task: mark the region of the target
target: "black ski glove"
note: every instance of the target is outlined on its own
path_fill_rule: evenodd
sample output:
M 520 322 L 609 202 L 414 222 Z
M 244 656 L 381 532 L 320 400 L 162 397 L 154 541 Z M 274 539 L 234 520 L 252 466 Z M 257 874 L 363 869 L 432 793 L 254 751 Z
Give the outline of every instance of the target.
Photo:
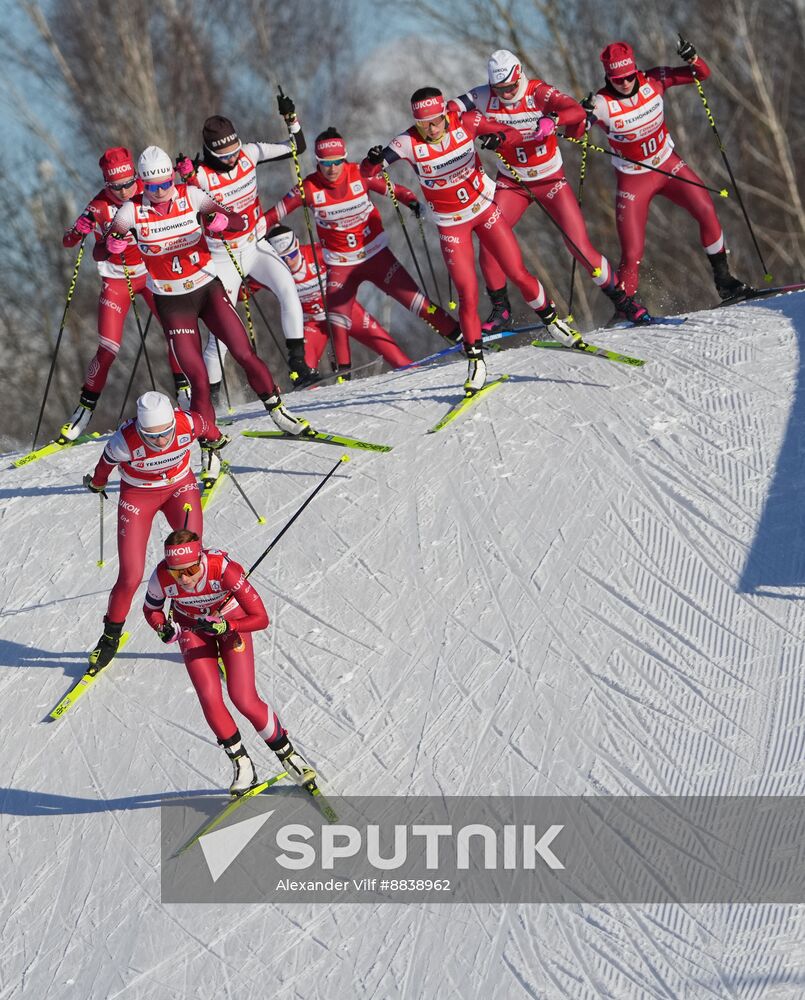
M 370 148 L 367 154 L 367 158 L 370 163 L 374 165 L 384 164 L 384 147 L 380 145 L 377 145 Z
M 294 101 L 288 96 L 283 93 L 281 89 L 277 95 L 277 102 L 279 114 L 287 120 L 295 118 L 296 114 Z
M 414 200 L 409 202 L 407 206 L 412 212 L 416 218 L 420 218 L 422 213 L 422 208 L 421 204 L 418 200 Z
M 106 500 L 108 497 L 104 486 L 98 486 L 94 484 L 91 474 L 86 474 L 83 478 L 83 484 L 87 489 L 95 494 L 101 494 Z
M 506 138 L 505 133 L 501 132 L 497 132 L 495 133 L 487 134 L 480 136 L 479 142 L 482 149 L 492 151 L 497 150 L 500 145 L 505 142 Z
M 693 62 L 697 57 L 697 51 L 695 47 L 680 34 L 678 36 L 677 54 L 684 60 L 689 63 Z
M 163 643 L 170 644 L 178 640 L 181 634 L 181 627 L 175 622 L 169 620 L 155 630 Z
M 218 637 L 222 637 L 231 629 L 228 621 L 224 619 L 218 619 L 202 616 L 197 621 L 196 631 L 200 632 L 207 635 Z

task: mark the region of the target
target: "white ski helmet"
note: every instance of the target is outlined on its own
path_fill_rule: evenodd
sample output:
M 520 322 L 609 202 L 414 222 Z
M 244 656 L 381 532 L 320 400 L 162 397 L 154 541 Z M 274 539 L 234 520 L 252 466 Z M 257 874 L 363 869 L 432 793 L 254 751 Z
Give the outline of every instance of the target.
M 138 161 L 138 173 L 143 182 L 162 181 L 173 178 L 174 168 L 171 159 L 165 151 L 156 146 L 148 146 L 141 154 Z
M 137 399 L 137 416 L 136 420 L 138 432 L 152 433 L 155 428 L 164 428 L 166 424 L 175 424 L 175 415 L 173 405 L 168 397 L 162 393 L 155 391 L 148 391 Z
M 295 233 L 289 227 L 282 225 L 278 225 L 271 229 L 266 238 L 269 243 L 280 257 L 299 250 L 299 243 Z
M 505 104 L 518 100 L 522 97 L 528 80 L 523 73 L 521 63 L 513 53 L 507 50 L 497 50 L 490 57 L 488 61 L 488 76 L 489 84 L 492 88 L 510 85 L 516 85 L 517 89 L 513 94 L 506 97 Z

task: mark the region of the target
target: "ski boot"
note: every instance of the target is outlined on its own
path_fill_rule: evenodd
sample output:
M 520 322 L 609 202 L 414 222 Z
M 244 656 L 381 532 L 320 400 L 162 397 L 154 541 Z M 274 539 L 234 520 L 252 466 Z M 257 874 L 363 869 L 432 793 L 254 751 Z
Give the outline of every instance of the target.
M 101 393 L 94 392 L 82 387 L 79 403 L 68 422 L 61 427 L 58 442 L 63 443 L 73 441 L 80 436 L 88 425 L 91 419 Z
M 456 324 L 455 328 L 449 333 L 445 335 L 445 339 L 453 346 L 458 345 L 462 340 L 462 333 L 460 325 Z
M 89 668 L 87 673 L 94 675 L 108 665 L 114 657 L 119 647 L 124 622 L 111 622 L 105 615 L 104 620 L 104 631 L 95 648 L 89 655 Z
M 311 430 L 308 420 L 297 418 L 284 407 L 279 392 L 269 396 L 261 396 L 265 407 L 278 429 L 289 435 L 298 436 Z
M 340 384 L 350 381 L 352 378 L 351 363 L 346 365 L 337 365 L 335 374 L 337 375 L 336 382 Z
M 648 325 L 653 321 L 647 309 L 626 293 L 620 285 L 614 284 L 609 287 L 602 286 L 601 290 L 614 304 L 616 311 L 611 323 L 619 322 L 624 320 L 630 322 L 634 325 Z
M 230 786 L 230 795 L 234 798 L 239 797 L 257 785 L 259 781 L 252 761 L 242 744 L 240 733 L 236 730 L 235 734 L 227 740 L 218 741 L 233 764 L 233 780 Z
M 492 305 L 492 310 L 487 319 L 482 325 L 482 334 L 491 334 L 511 327 L 512 310 L 508 299 L 506 285 L 501 289 L 494 290 L 487 289 Z
M 191 409 L 191 386 L 186 376 L 182 373 L 174 373 L 173 377 L 175 388 L 175 395 L 179 406 L 182 411 L 187 412 Z
M 463 386 L 466 397 L 472 396 L 485 386 L 487 371 L 486 364 L 484 360 L 482 347 L 480 342 L 475 344 L 466 344 L 465 351 L 468 361 L 468 374 Z
M 267 744 L 276 754 L 282 767 L 296 784 L 302 787 L 314 787 L 317 774 L 315 770 L 292 745 L 286 734 Z
M 318 370 L 307 365 L 304 354 L 305 348 L 304 339 L 285 339 L 288 352 L 289 375 L 295 389 L 303 388 L 319 379 L 319 374 Z
M 558 318 L 554 303 L 550 303 L 537 312 L 551 337 L 567 347 L 582 349 L 586 346 L 580 333 L 571 327 L 567 321 Z
M 708 260 L 712 268 L 716 289 L 721 299 L 724 300 L 748 294 L 752 291 L 752 287 L 731 275 L 727 258 L 727 251 L 724 249 L 715 254 L 708 254 Z

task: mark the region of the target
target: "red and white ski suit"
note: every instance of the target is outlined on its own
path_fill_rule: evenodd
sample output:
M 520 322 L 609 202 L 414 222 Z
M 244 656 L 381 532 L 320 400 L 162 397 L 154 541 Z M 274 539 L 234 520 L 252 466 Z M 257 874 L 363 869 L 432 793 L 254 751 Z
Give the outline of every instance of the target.
M 189 676 L 198 696 L 206 720 L 219 741 L 230 740 L 239 729 L 224 701 L 218 662 L 219 655 L 226 670 L 227 691 L 236 709 L 244 715 L 266 741 L 274 741 L 284 733 L 276 713 L 256 692 L 254 649 L 251 633 L 265 629 L 270 622 L 262 599 L 246 578 L 243 566 L 229 559 L 225 551 L 203 549 L 201 557 L 202 577 L 188 590 L 171 575 L 164 560 L 158 564 L 150 578 L 143 608 L 145 618 L 155 630 L 167 622 L 163 609 L 165 600 L 170 599 L 173 620 L 182 628 L 179 644 Z M 228 620 L 233 627 L 220 638 L 193 631 L 200 616 L 212 616 Z
M 683 177 L 701 184 L 700 178 L 674 151 L 674 143 L 665 122 L 663 96 L 668 87 L 693 84 L 696 77 L 703 81 L 710 76 L 709 67 L 699 55 L 694 65 L 675 68 L 657 67 L 637 74 L 637 87 L 632 97 L 623 97 L 608 85 L 600 89 L 593 100 L 596 123 L 606 132 L 611 150 L 674 175 L 669 177 L 619 158 L 612 159 L 617 178 L 616 223 L 621 246 L 621 257 L 618 273 L 626 293 L 633 296 L 637 292 L 639 271 L 645 245 L 645 230 L 650 203 L 656 195 L 661 195 L 688 211 L 698 221 L 701 243 L 706 253 L 715 254 L 724 248 L 724 237 L 711 197 L 705 189 L 685 182 L 676 182 L 674 178 Z
M 570 252 L 593 277 L 595 283 L 604 287 L 616 283 L 616 275 L 608 260 L 592 245 L 577 199 L 565 176 L 556 133 L 543 140 L 535 137 L 540 117 L 552 114 L 557 116 L 557 126 L 564 127 L 571 136 L 581 133 L 587 117 L 580 104 L 554 87 L 538 79 L 527 80 L 521 96 L 517 100 L 503 102 L 488 85 L 479 86 L 456 99 L 456 104 L 466 110 L 477 109 L 489 119 L 516 129 L 521 138 L 515 143 L 506 141 L 497 151 L 507 163 L 501 161 L 496 178 L 495 200 L 512 229 L 531 203 L 524 186 L 569 237 L 565 242 Z M 487 287 L 493 290 L 505 287 L 505 275 L 494 256 L 482 245 L 480 249 L 479 262 Z M 513 171 L 518 175 L 522 184 L 518 182 Z
M 481 339 L 481 326 L 478 314 L 478 286 L 475 272 L 472 233 L 476 234 L 480 244 L 496 257 L 505 275 L 515 283 L 530 306 L 536 310 L 545 306 L 548 300 L 541 283 L 526 270 L 520 249 L 512 230 L 495 201 L 495 184 L 484 171 L 474 145 L 475 138 L 480 135 L 504 132 L 509 142 L 516 143 L 520 135 L 515 129 L 490 120 L 478 111 L 462 112 L 451 102 L 448 106 L 445 134 L 436 142 L 425 142 L 414 125 L 392 140 L 383 152 L 385 161 L 390 164 L 400 159 L 407 160 L 417 173 L 432 217 L 439 231 L 441 250 L 458 295 L 460 324 L 465 344 L 477 344 Z M 366 158 L 360 166 L 364 176 L 373 177 L 383 170 L 382 164 L 372 164 Z
M 167 447 L 160 450 L 139 436 L 135 419 L 124 423 L 109 440 L 92 476 L 93 485 L 101 487 L 106 484 L 113 469 L 119 465 L 121 482 L 118 506 L 117 536 L 119 567 L 117 579 L 109 597 L 107 617 L 110 621 L 123 622 L 128 614 L 133 596 L 143 577 L 147 545 L 154 516 L 161 510 L 173 530 L 185 527 L 185 503 L 191 504 L 186 526 L 201 537 L 203 526 L 199 486 L 190 466 L 190 450 L 198 437 L 216 441 L 222 434 L 214 423 L 208 423 L 200 414 L 176 409 L 175 413 L 176 425 L 173 439 Z
M 312 207 L 327 271 L 326 305 L 332 325 L 350 333 L 353 320 L 353 308 L 360 285 L 368 281 L 393 298 L 444 336 L 455 331 L 455 321 L 443 310 L 431 303 L 388 247 L 388 237 L 377 209 L 369 198 L 369 193 L 388 195 L 385 181 L 379 177 L 367 178 L 362 175 L 357 163 L 347 162 L 337 181 L 331 185 L 318 170 L 304 178 L 304 203 Z M 268 230 L 303 205 L 301 191 L 296 187 L 265 214 Z M 394 185 L 397 200 L 406 205 L 417 200 L 413 192 L 400 185 Z
M 126 276 L 127 269 L 132 291 L 135 295 L 140 295 L 150 310 L 156 315 L 153 293 L 146 286 L 146 269 L 139 249 L 132 235 L 126 237 L 129 246 L 123 254 L 109 254 L 103 243 L 113 218 L 123 203 L 104 187 L 89 202 L 82 213 L 93 218 L 95 245 L 93 255 L 102 284 L 98 305 L 98 348 L 86 371 L 84 385 L 86 389 L 100 394 L 104 389 L 110 369 L 120 349 L 125 321 L 131 304 L 131 297 Z M 76 246 L 83 236 L 71 228 L 62 236 L 63 247 L 70 248 Z M 168 356 L 172 372 L 178 375 L 182 370 L 169 350 Z M 142 182 L 137 178 L 135 195 L 142 194 Z
M 246 331 L 217 274 L 197 215 L 221 212 L 230 216 L 230 224 L 234 230 L 243 222 L 238 216 L 217 203 L 199 187 L 176 183 L 174 196 L 166 203 L 151 203 L 145 195 L 138 196 L 119 209 L 112 223 L 112 234 L 119 235 L 133 231 L 147 268 L 147 285 L 154 293 L 156 306 L 174 355 L 191 384 L 193 407 L 214 427 L 215 415 L 210 400 L 209 382 L 203 360 L 198 322 L 200 317 L 215 335 L 228 346 L 234 358 L 245 371 L 249 384 L 258 396 L 268 396 L 277 392 L 271 372 L 251 347 Z
M 305 362 L 310 367 L 315 369 L 329 340 L 324 302 L 319 281 L 326 287 L 327 269 L 324 264 L 322 246 L 317 243 L 314 250 L 309 244 L 300 245 L 300 254 L 291 262 L 290 270 L 296 285 L 304 316 L 305 350 Z M 352 322 L 348 332 L 351 337 L 378 354 L 392 367 L 399 367 L 410 363 L 410 359 L 400 348 L 388 332 L 356 299 L 352 308 Z M 342 367 L 349 366 L 351 358 L 347 332 L 342 326 L 333 325 L 332 329 L 337 364 Z

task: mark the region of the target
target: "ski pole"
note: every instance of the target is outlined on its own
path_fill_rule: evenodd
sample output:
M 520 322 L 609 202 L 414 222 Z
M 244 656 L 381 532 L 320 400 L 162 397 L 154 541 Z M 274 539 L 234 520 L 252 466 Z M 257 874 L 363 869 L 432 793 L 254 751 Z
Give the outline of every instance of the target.
M 123 401 L 118 419 L 118 424 L 122 422 L 123 416 L 139 363 L 141 357 L 143 352 L 144 344 L 146 338 L 149 330 L 151 321 L 153 317 L 153 313 L 149 312 L 149 314 L 140 344 L 135 359 L 134 363 L 124 396 Z
M 37 440 L 52 379 L 54 373 L 58 353 L 65 325 L 67 313 L 76 287 L 78 273 L 84 253 L 84 244 L 86 235 L 81 240 L 68 291 L 56 343 L 54 350 L 43 398 L 33 438 L 31 450 L 35 450 Z
M 100 547 L 99 558 L 97 562 L 97 567 L 102 567 L 105 565 L 104 560 L 104 500 L 105 498 L 103 493 L 99 493 L 99 511 L 100 515 L 99 522 L 99 535 Z
M 140 339 L 140 343 L 144 354 L 149 377 L 152 385 L 152 390 L 155 390 L 155 382 L 149 358 L 145 344 L 145 336 L 140 322 L 132 283 L 129 269 L 125 261 L 125 252 L 122 256 L 122 262 L 131 304 Z
M 308 497 L 286 523 L 260 556 L 250 568 L 246 574 L 247 577 L 253 573 L 262 561 L 266 558 L 273 548 L 311 502 L 337 470 L 341 464 L 350 460 L 349 456 L 344 453 L 338 460 L 332 468 L 315 488 Z
M 302 205 L 305 224 L 316 268 L 317 280 L 325 311 L 325 321 L 332 354 L 331 361 L 333 369 L 337 369 L 337 364 L 334 337 L 328 309 L 326 291 L 322 279 L 322 266 L 319 261 L 304 188 L 304 181 L 299 160 L 295 138 L 290 129 L 290 124 L 286 122 L 289 129 L 289 145 Z M 278 93 L 280 97 L 285 97 L 282 87 L 278 85 Z
M 232 405 L 224 369 L 224 360 L 221 353 L 220 344 L 216 336 L 215 342 L 223 386 L 227 403 L 228 413 L 233 413 L 234 409 Z M 211 331 L 209 336 L 214 336 Z
M 543 212 L 558 230 L 566 242 L 589 267 L 594 277 L 601 276 L 601 267 L 594 267 L 592 263 L 572 239 L 558 221 L 554 218 L 529 189 L 518 172 L 505 158 L 499 151 L 495 149 L 495 153 L 532 202 L 538 205 Z
M 272 540 L 263 552 L 247 571 L 244 578 L 250 577 L 260 564 L 268 555 L 283 536 L 334 474 L 341 464 L 350 460 L 348 455 L 344 454 L 338 460 L 333 467 L 325 476 Z M 217 607 L 222 608 L 230 598 L 232 592 L 230 591 L 223 595 L 221 603 Z
M 443 308 L 441 297 L 432 259 L 427 243 L 421 214 L 417 213 L 417 218 L 418 226 L 424 249 L 439 306 Z
M 272 328 L 256 297 L 256 291 L 251 291 L 245 283 L 243 287 L 244 294 L 252 298 L 255 306 L 280 355 L 288 366 L 290 372 L 290 364 L 287 359 L 279 342 L 277 337 Z
M 187 501 L 183 506 L 183 511 L 185 512 L 185 516 L 183 526 L 183 530 L 187 529 L 189 515 L 192 510 L 192 505 Z
M 588 151 L 589 131 L 585 131 L 582 143 L 582 149 L 577 197 L 579 208 L 581 208 L 582 202 L 582 194 L 583 186 L 586 174 L 586 166 Z M 575 285 L 575 275 L 577 259 L 574 255 L 571 270 L 568 304 L 568 312 L 572 317 L 572 313 Z
M 382 170 L 382 174 L 391 200 L 393 204 L 410 252 L 413 259 L 418 278 L 420 283 L 420 287 L 427 298 L 430 299 L 415 251 L 406 226 L 390 175 L 384 165 Z M 428 308 L 428 312 L 433 313 L 436 307 L 432 304 Z
M 266 519 L 258 513 L 239 483 L 237 479 L 232 472 L 231 468 L 228 468 L 227 474 L 233 483 L 247 505 L 256 518 L 258 523 L 262 524 L 266 523 Z
M 244 299 L 245 310 L 247 322 L 247 330 L 253 351 L 257 354 L 256 338 L 251 316 L 248 295 Z M 223 244 L 226 249 L 231 261 L 237 272 L 241 280 L 242 286 L 245 282 L 245 276 L 228 242 L 229 241 L 223 240 Z
M 453 288 L 452 277 L 448 269 L 448 298 L 449 300 L 448 305 L 451 310 L 455 310 L 457 307 L 457 303 L 454 299 L 453 292 Z
M 730 192 L 725 188 L 719 189 L 689 178 L 677 176 L 669 172 L 637 160 L 632 159 L 622 154 L 588 142 L 588 149 L 597 152 L 634 164 L 648 170 L 661 174 L 678 181 L 702 188 L 723 198 L 728 198 Z M 566 135 L 561 135 L 560 138 L 578 145 L 583 145 L 583 140 Z
M 693 77 L 709 123 L 715 137 L 723 160 L 734 188 L 738 202 L 749 231 L 756 252 L 764 272 L 764 280 L 768 283 L 772 282 L 773 278 L 766 265 L 740 191 L 729 161 L 701 82 L 696 73 L 695 66 L 691 66 Z M 683 37 L 680 35 L 680 44 Z

